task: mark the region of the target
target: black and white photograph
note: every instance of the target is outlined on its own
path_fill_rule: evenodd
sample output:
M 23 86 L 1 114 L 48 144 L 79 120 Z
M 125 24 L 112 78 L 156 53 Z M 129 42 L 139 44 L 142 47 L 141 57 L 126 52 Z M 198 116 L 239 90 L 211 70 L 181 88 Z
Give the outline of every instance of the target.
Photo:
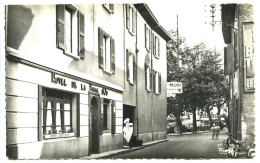
M 52 1 L 6 0 L 1 2 L 0 79 L 0 156 L 1 162 L 24 161 L 120 161 L 138 160 L 143 161 L 244 161 L 254 162 L 258 159 L 257 142 L 257 116 L 259 112 L 257 108 L 257 57 L 254 53 L 259 51 L 258 25 L 259 7 L 256 1 L 193 0 L 155 0 L 151 1 L 145 0 L 96 0 L 60 0 Z

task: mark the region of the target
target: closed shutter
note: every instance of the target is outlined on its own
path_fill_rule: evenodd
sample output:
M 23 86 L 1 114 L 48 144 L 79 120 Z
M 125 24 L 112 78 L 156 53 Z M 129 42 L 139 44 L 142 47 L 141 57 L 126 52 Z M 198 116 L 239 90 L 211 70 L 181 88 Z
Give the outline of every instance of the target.
M 104 111 L 103 108 L 104 110 L 103 105 L 103 99 L 99 101 L 101 101 L 100 110 L 99 108 L 100 112 L 100 135 L 104 134 L 103 133 L 104 123 L 104 113 L 103 115 Z
M 149 41 L 148 39 L 149 43 L 149 50 L 151 50 L 152 46 L 152 32 L 150 28 L 149 31 Z
M 63 50 L 65 50 L 65 5 L 56 5 L 56 31 L 57 29 L 56 33 L 56 37 L 57 47 Z
M 102 29 L 100 28 L 98 28 L 98 55 L 99 67 L 103 69 L 104 66 L 103 61 L 103 41 L 104 33 Z
M 161 92 L 161 73 L 157 74 L 159 75 L 159 95 Z
M 235 69 L 238 68 L 238 62 L 237 49 L 237 34 L 238 33 L 234 32 L 234 67 Z
M 78 12 L 78 29 L 79 27 L 78 32 L 78 54 L 81 59 L 84 59 L 85 57 L 84 39 L 85 30 L 84 25 L 85 27 L 84 14 L 80 12 Z
M 111 106 L 111 113 L 112 119 L 111 117 L 112 120 L 111 125 L 112 123 L 111 134 L 115 134 L 116 124 L 116 103 L 115 105 L 116 101 L 113 100 Z
M 130 75 L 129 62 L 129 51 L 130 50 L 126 49 L 126 62 L 127 76 L 127 80 L 130 81 Z
M 133 60 L 133 80 L 135 84 L 137 79 L 137 75 L 136 62 L 136 56 L 133 52 L 132 54 Z
M 129 4 L 126 4 L 126 27 L 129 31 L 130 27 L 130 15 Z
M 149 65 L 145 64 L 145 88 L 147 91 L 147 84 L 148 82 L 147 79 L 148 81 L 147 76 L 148 66 Z
M 110 39 L 110 55 L 111 59 L 110 60 L 111 66 L 111 70 L 114 75 L 115 73 L 115 42 L 113 38 L 111 36 Z
M 132 12 L 133 16 L 132 14 L 132 20 L 133 18 L 132 23 L 133 23 L 132 26 L 132 33 L 135 34 L 136 30 L 136 10 L 135 12 L 134 8 L 132 8 L 133 11 Z

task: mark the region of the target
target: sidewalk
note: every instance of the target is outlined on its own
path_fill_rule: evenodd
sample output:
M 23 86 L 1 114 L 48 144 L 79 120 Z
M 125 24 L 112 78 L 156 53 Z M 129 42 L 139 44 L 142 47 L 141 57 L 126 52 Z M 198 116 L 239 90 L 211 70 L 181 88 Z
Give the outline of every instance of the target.
M 143 144 L 143 145 L 139 147 L 134 147 L 127 149 L 121 149 L 110 151 L 105 152 L 98 154 L 92 154 L 92 155 L 80 158 L 82 160 L 86 159 L 87 160 L 96 159 L 100 159 L 110 157 L 112 156 L 121 154 L 129 152 L 138 150 L 146 147 L 160 143 L 167 141 L 169 140 L 166 139 L 162 139 L 164 140 L 160 140 L 144 143 Z

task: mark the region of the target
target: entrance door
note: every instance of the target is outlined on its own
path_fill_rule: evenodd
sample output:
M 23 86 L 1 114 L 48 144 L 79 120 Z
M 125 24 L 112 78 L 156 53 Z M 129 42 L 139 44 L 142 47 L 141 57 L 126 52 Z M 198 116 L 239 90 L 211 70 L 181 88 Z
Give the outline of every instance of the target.
M 130 123 L 133 123 L 134 132 L 133 134 L 134 136 L 136 127 L 135 125 L 138 123 L 135 123 L 134 119 L 135 115 L 134 117 L 135 109 L 135 107 L 133 106 L 127 105 L 123 105 L 123 122 L 126 118 L 130 118 Z M 127 140 L 126 142 L 124 138 L 123 145 L 126 146 L 128 145 Z
M 91 99 L 90 107 L 89 124 L 89 154 L 98 153 L 99 153 L 99 120 L 98 112 L 99 108 L 98 101 L 96 97 L 94 95 Z

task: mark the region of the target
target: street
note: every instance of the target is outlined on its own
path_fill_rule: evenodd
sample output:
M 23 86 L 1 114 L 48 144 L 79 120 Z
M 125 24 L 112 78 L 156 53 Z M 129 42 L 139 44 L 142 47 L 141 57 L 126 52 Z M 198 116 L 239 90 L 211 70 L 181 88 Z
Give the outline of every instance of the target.
M 211 132 L 200 133 L 198 134 L 183 135 L 179 136 L 175 136 L 168 141 L 155 145 L 154 145 L 138 150 L 115 156 L 111 156 L 110 159 L 166 159 L 206 159 L 227 158 L 227 154 L 220 154 L 218 149 L 218 145 L 222 144 L 223 142 L 227 137 L 226 130 L 220 132 L 219 139 L 217 140 L 212 140 L 211 137 Z

